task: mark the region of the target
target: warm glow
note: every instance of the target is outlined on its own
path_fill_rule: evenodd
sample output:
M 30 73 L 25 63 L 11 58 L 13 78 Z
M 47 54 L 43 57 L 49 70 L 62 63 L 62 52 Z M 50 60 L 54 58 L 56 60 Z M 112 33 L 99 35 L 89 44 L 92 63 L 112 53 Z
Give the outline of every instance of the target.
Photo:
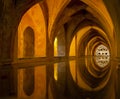
M 76 45 L 75 42 L 75 37 L 74 37 L 70 46 L 70 49 L 69 56 L 75 56 L 76 55 L 75 46 Z
M 49 21 L 48 26 L 49 38 L 51 38 L 50 34 L 51 35 L 52 28 L 53 30 L 53 25 L 55 25 L 56 20 L 55 20 L 58 16 L 58 14 L 62 11 L 60 10 L 67 6 L 67 4 L 72 0 L 47 0 L 45 1 L 46 3 L 48 8 L 48 12 L 46 13 L 49 13 L 49 18 L 48 16 L 49 20 L 48 18 Z M 57 24 L 56 23 L 56 25 L 57 25 Z
M 95 62 L 99 67 L 103 68 L 108 65 L 110 61 L 110 57 L 108 56 L 104 57 L 106 56 L 101 56 L 99 57 L 95 57 Z
M 56 64 L 54 64 L 54 78 L 57 82 L 58 78 L 58 65 Z
M 111 19 L 106 7 L 105 6 L 103 0 L 80 0 L 82 1 L 88 5 L 87 10 L 92 13 L 95 17 L 99 18 L 99 19 L 104 25 L 107 30 L 110 34 L 107 35 L 110 35 L 112 38 L 113 35 L 114 34 L 110 32 L 113 31 L 113 26 L 112 19 Z
M 25 30 L 27 27 L 31 27 L 33 29 L 35 38 L 34 45 L 35 45 L 34 48 L 35 46 L 34 51 L 35 49 L 34 57 L 45 57 L 46 55 L 46 29 L 44 16 L 41 8 L 39 4 L 37 4 L 35 5 L 28 10 L 23 16 L 19 25 L 18 30 L 18 58 L 22 58 L 24 57 L 23 54 L 24 38 L 23 34 Z
M 54 56 L 58 56 L 58 42 L 57 38 L 55 38 L 54 43 Z
M 110 60 L 110 54 L 109 49 L 105 46 L 101 44 L 102 45 L 100 45 L 95 49 L 95 53 L 94 53 L 96 57 L 95 58 L 95 62 L 98 66 L 102 68 L 108 65 L 108 64 Z
M 102 45 L 99 45 L 95 50 L 95 54 L 94 52 L 95 56 L 109 56 L 110 54 L 109 49 L 105 46 L 101 44 Z
M 76 83 L 77 72 L 77 68 L 76 63 L 75 61 L 70 61 L 70 71 L 73 79 Z

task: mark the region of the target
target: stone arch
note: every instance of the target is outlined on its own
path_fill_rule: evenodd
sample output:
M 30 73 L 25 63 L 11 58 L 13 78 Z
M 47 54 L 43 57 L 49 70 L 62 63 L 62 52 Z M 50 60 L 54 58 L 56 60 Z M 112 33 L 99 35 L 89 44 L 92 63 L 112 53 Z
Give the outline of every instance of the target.
M 77 51 L 78 49 L 78 54 L 77 52 L 78 56 L 91 55 L 93 55 L 94 47 L 94 46 L 98 41 L 98 39 L 100 43 L 106 43 L 106 45 L 110 47 L 112 45 L 109 45 L 109 41 L 110 40 L 106 39 L 105 35 L 100 33 L 100 32 L 93 29 L 91 29 L 86 32 L 85 33 L 82 37 L 78 39 L 78 46 L 77 44 L 78 48 Z M 87 46 L 90 51 L 90 53 L 86 53 L 86 51 L 85 53 Z M 92 41 L 94 38 L 99 38 L 94 40 L 96 41 Z M 92 43 L 89 45 L 87 44 L 91 41 Z M 91 49 L 89 48 L 91 45 Z M 92 47 L 93 45 L 93 49 Z
M 34 31 L 34 46 L 35 44 L 34 49 L 34 57 L 45 57 L 46 55 L 46 40 L 47 42 L 46 37 L 47 33 L 45 32 L 47 31 L 46 26 L 46 22 L 45 17 L 43 12 L 43 8 L 41 8 L 42 4 L 39 4 L 39 3 L 35 5 L 30 8 L 23 16 L 20 23 L 19 22 L 18 31 L 18 52 L 17 54 L 18 58 L 23 58 L 24 51 L 22 50 L 24 46 L 23 44 L 24 40 L 23 35 L 24 37 L 24 31 L 27 27 L 31 27 Z
M 71 46 L 77 46 L 73 48 L 77 48 L 73 50 L 77 51 L 75 52 L 74 53 L 78 52 L 76 53 L 78 54 L 75 54 L 79 56 L 80 54 L 78 53 L 80 49 L 81 51 L 80 52 L 85 55 L 85 52 L 81 52 L 83 51 L 81 50 L 85 51 L 85 46 L 86 47 L 89 45 L 87 45 L 90 40 L 91 40 L 95 37 L 96 37 L 101 41 L 107 43 L 107 44 L 111 50 L 111 43 L 106 34 L 103 30 L 98 27 L 94 26 L 86 26 L 81 29 L 77 31 L 79 32 L 76 32 L 75 36 L 74 34 L 72 41 L 71 39 L 71 44 L 73 45 L 70 45 L 70 49 L 69 53 L 70 55 L 71 51 L 73 51 L 71 48 Z M 94 43 L 98 41 L 96 41 L 97 39 L 92 41 L 94 42 Z M 86 45 L 83 45 L 83 43 L 85 43 L 85 40 L 86 42 Z M 82 47 L 83 46 L 84 47 L 82 50 Z M 89 39 L 88 40 L 87 42 L 86 40 Z M 74 41 L 75 44 L 73 44 Z M 81 43 L 82 45 L 81 47 Z
M 116 29 L 116 25 L 114 24 L 115 22 L 113 16 L 117 15 L 114 13 L 114 15 L 112 15 L 113 11 L 115 11 L 114 7 L 112 10 L 112 5 L 110 9 L 110 6 L 112 3 L 110 3 L 106 0 L 105 1 L 101 0 L 100 0 L 97 2 L 96 2 L 92 0 L 91 1 L 89 0 L 82 0 L 82 2 L 83 2 L 87 5 L 89 6 L 85 9 L 89 12 L 101 22 L 100 26 L 101 25 L 103 28 L 104 26 L 103 30 L 106 34 L 110 41 L 111 46 L 113 54 L 112 56 L 116 56 L 117 52 L 117 47 L 115 46 L 117 46 L 116 42 L 117 36 L 117 34 L 115 30 Z M 114 1 L 110 1 L 112 2 L 117 2 L 118 0 Z M 113 3 L 114 4 L 116 3 Z
M 11 33 L 12 33 L 10 37 L 11 37 L 11 39 L 10 44 L 11 42 L 10 47 L 10 51 L 9 49 L 10 53 L 12 59 L 17 58 L 18 58 L 18 52 L 19 54 L 18 49 L 18 43 L 17 45 L 18 39 L 18 31 L 19 33 L 18 29 L 21 21 L 25 13 L 31 8 L 35 5 L 41 3 L 42 0 L 32 1 L 29 0 L 25 2 L 23 1 L 14 1 L 15 6 L 14 4 L 15 8 L 14 7 L 15 14 L 11 14 L 15 16 L 10 16 L 13 22 L 13 19 L 15 19 L 13 23 L 15 25 Z

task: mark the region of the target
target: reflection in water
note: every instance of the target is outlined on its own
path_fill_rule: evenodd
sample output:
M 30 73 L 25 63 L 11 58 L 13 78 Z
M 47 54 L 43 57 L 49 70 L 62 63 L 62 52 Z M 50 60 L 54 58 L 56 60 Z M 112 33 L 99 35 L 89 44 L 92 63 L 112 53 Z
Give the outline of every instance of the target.
M 27 68 L 29 69 L 24 69 L 23 74 L 23 89 L 27 96 L 28 94 L 28 96 L 32 95 L 32 94 L 34 90 L 34 68 Z
M 58 78 L 58 68 L 57 64 L 54 64 L 54 78 L 57 82 Z
M 98 57 L 93 57 L 95 58 L 83 58 L 75 60 L 70 61 L 69 64 L 67 62 L 66 64 L 68 64 L 67 69 L 67 70 L 63 77 L 60 77 L 61 79 L 56 81 L 54 87 L 57 88 L 58 93 L 57 93 L 54 93 L 61 96 L 60 99 L 65 97 L 67 96 L 72 98 L 65 98 L 68 99 L 89 99 L 107 99 L 111 97 L 113 97 L 110 99 L 116 99 L 115 96 L 116 92 L 115 94 L 114 83 L 110 80 L 113 79 L 111 75 L 112 75 L 112 69 L 111 64 L 107 64 L 109 63 L 110 59 L 109 57 L 106 58 L 105 56 L 105 60 L 104 60 L 103 56 L 101 61 L 106 61 L 108 62 L 106 65 L 106 63 L 102 65 L 102 64 L 99 65 L 99 63 L 97 64 L 93 61 L 97 60 Z M 58 86 L 56 85 L 59 85 L 59 81 L 63 81 L 62 79 L 64 79 L 66 77 L 67 80 L 65 80 L 64 85 Z M 60 92 L 59 90 L 63 88 L 63 87 L 67 88 L 65 90 L 66 93 L 62 94 L 59 93 Z M 61 72 L 57 70 L 57 75 L 61 74 L 59 73 Z M 54 67 L 55 70 L 56 66 L 55 64 Z M 60 67 L 60 66 L 56 68 L 61 68 Z M 100 67 L 102 66 L 102 68 L 97 68 Z M 109 68 L 104 68 L 104 67 L 108 67 Z M 66 68 L 65 66 L 64 68 Z M 105 94 L 107 95 L 104 95 Z
M 99 45 L 95 50 L 95 54 L 94 52 L 95 58 L 94 58 L 96 65 L 97 65 L 102 68 L 103 68 L 108 65 L 108 64 L 110 60 L 110 52 L 108 48 L 104 45 L 100 44 L 102 45 Z
M 74 60 L 69 62 L 70 64 L 70 69 L 72 77 L 75 82 L 77 82 L 77 70 L 76 61 Z
M 25 68 L 21 69 L 18 69 L 18 97 L 21 99 L 30 99 L 31 96 L 31 99 L 45 99 L 46 97 L 46 66 L 44 65 L 40 65 L 42 66 L 35 66 L 33 70 L 33 68 L 27 68 L 23 69 Z M 34 69 L 34 76 L 33 78 L 35 79 L 30 79 L 31 77 L 26 78 L 26 82 L 24 80 L 24 71 L 26 70 L 30 70 L 32 69 L 32 72 L 33 72 Z M 27 83 L 29 84 L 25 86 L 28 87 L 30 87 L 31 84 L 31 88 L 28 89 L 27 87 L 27 89 L 28 93 L 30 91 L 31 93 L 31 89 L 33 86 L 31 83 L 32 82 L 33 82 L 33 81 L 30 82 L 30 80 L 35 80 L 34 81 L 34 90 L 33 91 L 31 95 L 29 96 L 30 95 L 26 93 L 24 89 L 25 85 L 24 83 Z M 30 72 L 29 71 L 29 76 L 33 76 L 33 73 L 32 73 Z
M 59 92 L 60 91 L 62 93 L 64 93 L 65 89 L 65 85 L 66 75 L 66 66 L 65 62 L 62 62 L 54 64 L 54 79 L 56 84 L 55 84 Z
M 89 91 L 98 91 L 103 89 L 107 84 L 110 78 L 111 74 L 111 70 L 110 66 L 111 68 L 110 64 L 106 66 L 110 68 L 105 69 L 107 68 L 97 68 L 101 66 L 97 65 L 96 66 L 96 62 L 94 65 L 94 60 L 98 58 L 95 57 L 93 58 L 85 58 L 79 59 L 76 61 L 71 61 L 70 64 L 70 71 L 72 75 L 72 77 L 74 81 L 81 89 Z
M 99 56 L 94 58 L 96 65 L 97 65 L 102 68 L 103 68 L 108 65 L 110 61 L 110 57 L 108 56 Z
M 118 80 L 115 78 L 117 74 L 115 66 L 116 66 L 115 63 L 109 61 L 109 63 L 107 63 L 107 66 L 99 64 L 101 65 L 96 64 L 97 61 L 95 60 L 105 61 L 103 60 L 107 61 L 111 58 L 105 58 L 93 57 L 95 58 L 82 58 L 74 60 L 67 61 L 55 63 L 46 64 L 38 66 L 32 66 L 32 72 L 33 70 L 35 71 L 29 74 L 28 72 L 27 75 L 32 75 L 30 78 L 26 78 L 26 83 L 29 83 L 34 77 L 34 90 L 32 90 L 32 94 L 28 95 L 25 91 L 24 88 L 26 84 L 24 84 L 25 82 L 24 70 L 30 70 L 31 68 L 23 66 L 22 68 L 17 68 L 17 79 L 16 77 L 17 83 L 17 96 L 13 99 L 18 99 L 16 98 L 23 99 L 118 99 L 120 98 L 116 98 L 118 90 L 115 86 L 117 86 L 115 81 Z M 30 82 L 29 87 L 32 88 L 33 88 L 33 83 L 31 84 Z M 28 89 L 27 87 L 27 91 L 31 93 L 31 89 Z M 99 68 L 97 67 L 102 66 L 102 68 Z M 0 98 L 0 99 L 4 99 L 5 98 Z M 0 79 L 0 82 L 2 85 L 1 81 Z

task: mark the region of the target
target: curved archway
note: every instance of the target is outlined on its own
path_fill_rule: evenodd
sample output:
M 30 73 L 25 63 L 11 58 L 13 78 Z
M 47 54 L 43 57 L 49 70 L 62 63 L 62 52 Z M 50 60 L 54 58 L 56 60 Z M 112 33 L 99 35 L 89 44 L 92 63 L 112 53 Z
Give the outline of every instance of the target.
M 36 4 L 29 9 L 23 16 L 20 23 L 19 22 L 18 31 L 18 40 L 17 38 L 18 42 L 18 58 L 23 58 L 24 50 L 23 52 L 23 47 L 24 47 L 23 43 L 24 37 L 23 39 L 24 34 L 23 34 L 25 29 L 28 27 L 31 27 L 34 31 L 34 46 L 35 44 L 34 49 L 34 57 L 45 57 L 46 55 L 46 41 L 47 43 L 46 36 L 46 21 L 44 15 L 43 10 L 40 5 L 39 3 L 37 4 Z

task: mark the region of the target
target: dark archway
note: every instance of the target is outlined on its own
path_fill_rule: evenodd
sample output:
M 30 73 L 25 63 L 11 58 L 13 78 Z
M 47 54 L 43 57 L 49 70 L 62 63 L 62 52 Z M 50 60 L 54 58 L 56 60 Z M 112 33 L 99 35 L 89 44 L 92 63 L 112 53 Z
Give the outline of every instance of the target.
M 23 46 L 24 50 L 24 57 L 27 58 L 34 57 L 34 32 L 32 28 L 31 27 L 27 27 L 24 32 L 24 48 Z M 28 69 L 24 69 L 23 78 L 23 89 L 27 96 L 28 95 L 29 96 L 33 93 L 34 89 L 34 68 L 26 68 Z
M 29 58 L 34 56 L 34 32 L 32 28 L 31 27 L 27 27 L 24 32 L 24 56 L 25 58 Z

